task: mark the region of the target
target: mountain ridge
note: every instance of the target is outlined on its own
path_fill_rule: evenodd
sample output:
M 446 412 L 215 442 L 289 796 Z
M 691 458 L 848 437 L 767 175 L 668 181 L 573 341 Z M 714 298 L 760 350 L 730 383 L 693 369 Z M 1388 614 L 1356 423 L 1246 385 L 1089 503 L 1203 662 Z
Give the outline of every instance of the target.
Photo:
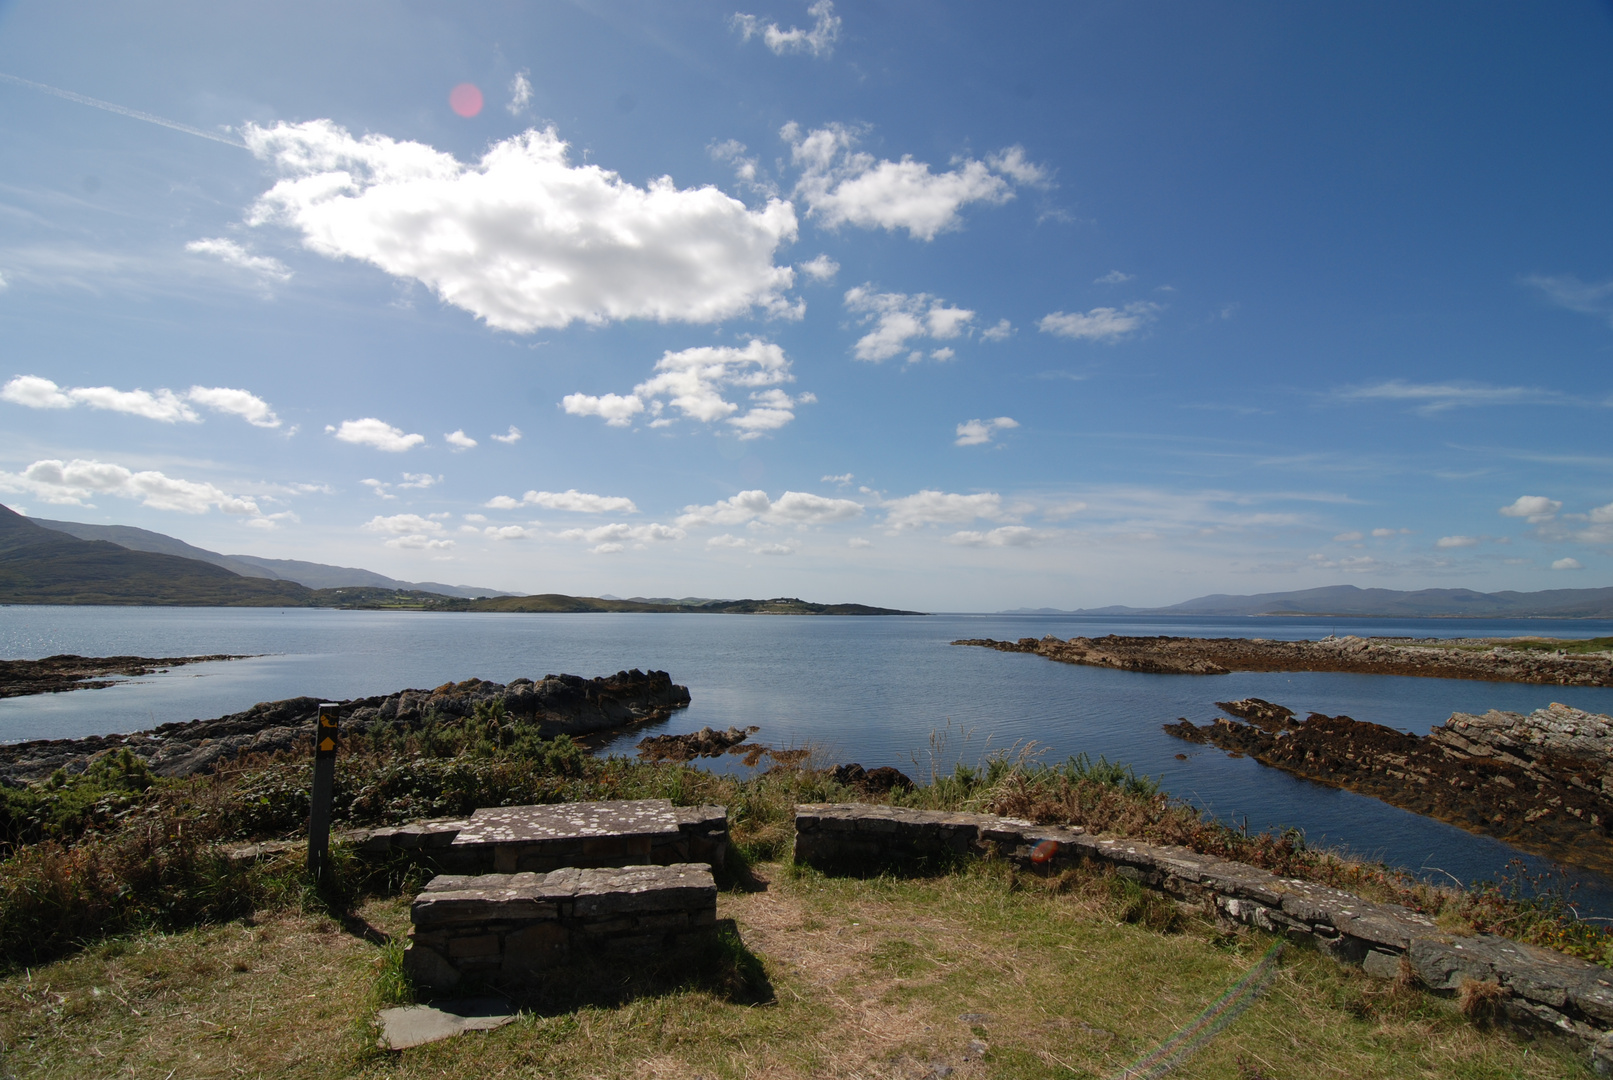
M 1286 615 L 1315 617 L 1498 618 L 1613 618 L 1613 587 L 1582 589 L 1556 589 L 1527 592 L 1508 590 L 1488 594 L 1466 589 L 1397 590 L 1338 585 L 1303 590 L 1245 595 L 1209 594 L 1173 605 L 1149 608 L 1118 605 L 1087 609 L 1016 609 L 998 614 L 1255 616 L 1260 615 Z

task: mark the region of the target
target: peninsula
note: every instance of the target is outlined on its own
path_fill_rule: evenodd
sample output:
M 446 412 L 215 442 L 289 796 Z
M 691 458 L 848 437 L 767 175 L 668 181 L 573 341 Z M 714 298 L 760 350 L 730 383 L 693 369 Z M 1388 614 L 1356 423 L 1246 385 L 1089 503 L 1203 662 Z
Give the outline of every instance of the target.
M 1613 637 L 1574 641 L 1537 638 L 1483 639 L 1325 638 L 1316 642 L 1234 638 L 1142 637 L 1111 635 L 1098 638 L 1075 637 L 1066 641 L 1053 636 L 1005 641 L 989 639 L 960 639 L 952 644 L 1034 654 L 1059 662 L 1156 674 L 1226 674 L 1232 671 L 1326 671 L 1581 686 L 1613 686 Z

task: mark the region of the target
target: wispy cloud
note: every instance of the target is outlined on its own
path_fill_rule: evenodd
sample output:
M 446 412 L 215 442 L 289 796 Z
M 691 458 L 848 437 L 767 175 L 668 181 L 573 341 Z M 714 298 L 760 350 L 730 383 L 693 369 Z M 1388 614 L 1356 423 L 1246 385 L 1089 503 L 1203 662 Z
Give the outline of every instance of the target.
M 509 510 L 524 505 L 565 512 L 582 513 L 639 513 L 638 509 L 631 498 L 619 496 L 605 496 L 570 489 L 559 493 L 529 489 L 519 501 L 511 496 L 496 496 L 484 504 L 489 509 Z
M 731 22 L 743 41 L 748 41 L 753 37 L 760 37 L 768 48 L 777 55 L 805 52 L 813 56 L 826 57 L 830 55 L 841 31 L 842 19 L 834 14 L 833 0 L 817 0 L 806 11 L 815 21 L 810 28 L 791 27 L 787 30 L 781 28 L 777 22 L 764 22 L 755 15 L 736 13 Z
M 272 257 L 255 255 L 236 241 L 225 238 L 206 238 L 186 243 L 185 250 L 192 253 L 212 256 L 231 266 L 248 271 L 264 279 L 283 282 L 291 279 L 293 272 L 282 262 Z
M 1412 383 L 1396 379 L 1370 385 L 1340 388 L 1331 392 L 1332 399 L 1352 403 L 1370 401 L 1404 402 L 1416 405 L 1414 411 L 1422 415 L 1431 415 L 1457 408 L 1503 406 L 1532 404 L 1555 405 L 1585 405 L 1590 403 L 1553 390 L 1518 386 L 1500 386 L 1463 382 L 1431 383 Z
M 1604 319 L 1613 325 L 1613 280 L 1597 284 L 1583 282 L 1574 275 L 1545 275 L 1536 274 L 1523 277 L 1522 282 L 1541 291 L 1554 303 L 1566 309 Z
M 1055 312 L 1045 316 L 1037 324 L 1042 332 L 1071 339 L 1114 342 L 1135 332 L 1154 318 L 1162 308 L 1158 304 L 1140 301 L 1129 304 L 1122 308 L 1096 307 L 1085 313 Z

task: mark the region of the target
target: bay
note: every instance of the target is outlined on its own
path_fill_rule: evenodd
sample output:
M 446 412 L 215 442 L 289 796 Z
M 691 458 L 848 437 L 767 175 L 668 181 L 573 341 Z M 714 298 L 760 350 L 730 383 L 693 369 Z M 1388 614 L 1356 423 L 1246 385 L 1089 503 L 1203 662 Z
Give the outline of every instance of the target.
M 0 656 L 245 653 L 252 659 L 187 666 L 105 688 L 0 701 L 0 741 L 124 732 L 239 711 L 257 702 L 304 695 L 340 700 L 479 677 L 501 682 L 562 672 L 591 676 L 629 668 L 662 668 L 691 690 L 693 704 L 654 730 L 667 733 L 757 724 L 769 746 L 814 746 L 822 762 L 894 766 L 921 780 L 991 752 L 1031 750 L 1054 762 L 1078 753 L 1126 763 L 1223 820 L 1252 828 L 1301 828 L 1310 840 L 1438 877 L 1449 874 L 1465 882 L 1496 878 L 1515 857 L 1538 873 L 1548 864 L 1492 839 L 1164 735 L 1161 725 L 1183 716 L 1202 724 L 1218 715 L 1214 702 L 1257 695 L 1295 710 L 1339 713 L 1423 735 L 1454 712 L 1531 711 L 1554 701 L 1613 715 L 1613 690 L 1337 673 L 1237 673 L 1221 676 L 1152 675 L 1058 664 L 1039 657 L 949 645 L 954 638 L 1148 634 L 1314 639 L 1329 634 L 1432 637 L 1537 635 L 1578 638 L 1613 634 L 1610 621 L 1022 616 L 942 614 L 920 617 L 802 617 L 660 614 L 439 614 L 276 609 L 37 607 L 0 607 Z M 1582 912 L 1613 916 L 1613 884 L 1576 870 Z M 612 740 L 606 751 L 630 753 L 642 730 Z M 708 767 L 744 772 L 737 760 L 725 757 Z

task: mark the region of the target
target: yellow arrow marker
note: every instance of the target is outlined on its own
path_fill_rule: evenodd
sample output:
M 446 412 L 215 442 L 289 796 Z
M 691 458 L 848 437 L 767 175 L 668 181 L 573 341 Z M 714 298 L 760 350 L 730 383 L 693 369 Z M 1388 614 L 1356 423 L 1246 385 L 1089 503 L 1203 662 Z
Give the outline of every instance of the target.
M 336 727 L 337 723 L 335 719 L 321 714 L 320 719 L 321 726 L 328 727 Z
M 333 739 L 327 736 L 319 743 L 319 749 L 323 752 L 329 752 L 335 750 L 335 743 Z

